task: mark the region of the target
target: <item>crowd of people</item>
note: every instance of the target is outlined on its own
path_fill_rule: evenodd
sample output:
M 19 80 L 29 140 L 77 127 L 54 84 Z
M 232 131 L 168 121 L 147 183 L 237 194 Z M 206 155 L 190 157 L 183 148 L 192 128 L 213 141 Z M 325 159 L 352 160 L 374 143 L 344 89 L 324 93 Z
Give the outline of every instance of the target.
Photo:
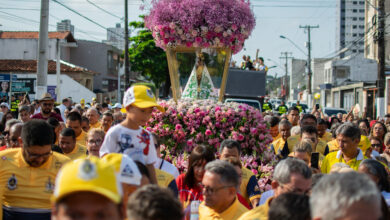
M 389 219 L 390 193 L 389 175 L 390 137 L 386 127 L 390 125 L 390 114 L 384 121 L 361 118 L 351 113 L 345 115 L 327 116 L 320 109 L 314 108 L 310 115 L 295 107 L 291 107 L 281 114 L 266 113 L 264 117 L 268 124 L 273 141 L 268 148 L 279 160 L 273 172 L 271 190 L 262 192 L 258 184 L 258 176 L 242 165 L 240 141 L 225 139 L 216 153 L 207 145 L 198 145 L 189 153 L 187 171 L 182 173 L 171 163 L 161 158 L 161 143 L 158 134 L 149 133 L 144 127 L 154 110 L 165 111 L 158 103 L 152 91 L 148 86 L 134 85 L 126 91 L 122 104 L 111 104 L 108 98 L 101 104 L 93 100 L 90 104 L 82 100 L 77 105 L 66 97 L 58 107 L 49 93 L 45 94 L 37 102 L 20 104 L 17 119 L 10 112 L 6 103 L 1 103 L 1 119 L 0 130 L 3 136 L 0 151 L 0 193 L 2 205 L 1 218 L 6 220 L 29 219 L 104 219 L 167 220 L 196 219 L 205 220 L 224 219 L 228 220 L 283 219 L 299 220 L 312 219 L 351 219 L 356 220 Z
M 258 58 L 252 60 L 250 56 L 248 55 L 244 55 L 242 59 L 243 59 L 240 65 L 238 67 L 235 60 L 231 62 L 231 67 L 234 68 L 239 68 L 243 70 L 262 71 L 265 73 L 269 72 L 268 71 L 268 67 L 264 64 L 264 60 L 262 57 L 258 57 Z

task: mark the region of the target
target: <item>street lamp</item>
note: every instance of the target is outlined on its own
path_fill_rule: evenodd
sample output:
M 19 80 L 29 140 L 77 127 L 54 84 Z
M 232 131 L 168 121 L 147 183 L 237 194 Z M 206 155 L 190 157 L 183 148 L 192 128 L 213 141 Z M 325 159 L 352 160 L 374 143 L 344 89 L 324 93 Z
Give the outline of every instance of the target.
M 285 35 L 280 35 L 280 38 L 285 39 L 289 41 L 291 43 L 301 52 L 306 56 L 308 55 L 303 51 L 305 50 L 302 49 L 297 45 L 290 39 L 289 38 L 284 36 Z

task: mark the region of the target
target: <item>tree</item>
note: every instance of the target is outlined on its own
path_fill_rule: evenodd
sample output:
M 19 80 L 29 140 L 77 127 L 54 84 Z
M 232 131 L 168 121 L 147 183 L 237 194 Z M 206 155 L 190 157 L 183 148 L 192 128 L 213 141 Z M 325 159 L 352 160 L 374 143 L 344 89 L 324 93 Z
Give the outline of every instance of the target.
M 133 37 L 129 38 L 130 44 L 129 51 L 129 62 L 130 62 L 132 71 L 138 72 L 148 80 L 149 80 L 155 84 L 156 88 L 160 88 L 164 81 L 165 83 L 165 88 L 163 94 L 164 98 L 168 95 L 170 86 L 170 82 L 168 66 L 166 54 L 162 49 L 156 46 L 152 35 L 151 30 L 145 29 L 143 21 L 134 21 L 129 24 L 131 30 L 137 34 Z M 139 16 L 143 19 L 144 19 L 144 16 Z

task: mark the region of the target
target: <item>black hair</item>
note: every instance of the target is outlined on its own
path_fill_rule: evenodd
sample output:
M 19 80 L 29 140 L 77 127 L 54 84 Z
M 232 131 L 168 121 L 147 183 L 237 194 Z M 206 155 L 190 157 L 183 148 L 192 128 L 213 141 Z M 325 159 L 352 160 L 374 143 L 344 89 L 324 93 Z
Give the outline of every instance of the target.
M 60 134 L 61 136 L 68 137 L 72 137 L 72 139 L 76 139 L 75 131 L 73 129 L 69 128 L 66 128 L 62 130 Z
M 52 126 L 47 123 L 46 121 L 38 119 L 32 119 L 24 124 L 22 130 L 21 137 L 23 141 L 23 148 L 27 148 L 31 146 L 39 146 L 52 145 L 53 143 L 54 137 L 55 135 Z
M 144 164 L 139 161 L 134 161 L 136 164 L 142 176 L 143 175 L 144 175 L 148 177 L 150 181 L 150 178 L 151 180 L 150 174 L 147 168 Z
M 269 121 L 271 127 L 277 126 L 279 124 L 280 120 L 278 117 L 274 116 L 273 115 Z
M 289 115 L 291 111 L 297 111 L 299 114 L 299 109 L 297 107 L 293 106 L 288 109 L 288 113 Z
M 301 135 L 304 133 L 312 134 L 315 133 L 318 137 L 318 131 L 316 127 L 312 126 L 305 126 L 301 128 Z
M 61 112 L 59 108 L 56 107 L 52 109 L 58 114 L 61 115 Z
M 390 192 L 390 184 L 388 178 L 388 174 L 385 167 L 381 163 L 376 160 L 372 159 L 364 159 L 359 166 L 363 166 L 367 169 L 370 174 L 378 178 L 378 181 L 377 185 L 380 191 L 385 191 Z
M 47 123 L 54 127 L 55 128 L 59 126 L 60 124 L 58 120 L 55 118 L 51 117 L 47 119 Z
M 81 118 L 82 123 L 83 122 L 87 122 L 89 125 L 89 119 L 87 117 L 83 116 Z
M 328 128 L 328 123 L 323 119 L 322 118 L 318 118 L 317 121 L 317 125 L 326 125 Z
M 67 117 L 67 120 L 74 121 L 79 121 L 81 125 L 82 118 L 80 114 L 78 112 L 74 111 L 75 112 L 70 112 Z
M 310 114 L 304 114 L 301 120 L 300 121 L 301 124 L 304 120 L 308 119 L 311 119 L 317 123 L 317 119 L 314 115 Z
M 114 119 L 113 114 L 109 111 L 107 111 L 105 112 L 101 115 L 111 117 L 113 119 Z
M 309 198 L 307 195 L 303 195 L 292 193 L 284 193 L 273 200 L 270 206 L 268 214 L 268 219 L 277 219 L 300 220 L 310 220 L 311 218 L 310 207 L 309 202 Z
M 106 103 L 102 103 L 102 108 L 108 108 L 108 104 Z
M 240 143 L 234 140 L 230 139 L 225 139 L 225 141 L 224 139 L 220 145 L 219 152 L 221 154 L 224 148 L 232 149 L 235 148 L 237 149 L 239 154 L 241 153 L 241 148 Z

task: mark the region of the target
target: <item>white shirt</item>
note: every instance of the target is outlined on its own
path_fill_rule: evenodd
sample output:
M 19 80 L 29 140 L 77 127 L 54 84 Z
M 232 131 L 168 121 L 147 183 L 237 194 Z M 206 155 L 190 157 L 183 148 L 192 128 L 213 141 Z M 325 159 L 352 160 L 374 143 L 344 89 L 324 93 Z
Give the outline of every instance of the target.
M 122 153 L 127 155 L 135 161 L 139 161 L 146 165 L 153 164 L 157 161 L 157 157 L 156 150 L 154 144 L 153 139 L 150 133 L 141 127 L 137 130 L 130 129 L 121 125 L 122 124 L 118 124 L 113 127 L 109 129 L 105 137 L 104 141 L 100 150 L 100 158 L 106 154 L 111 153 Z
M 66 122 L 66 117 L 65 119 L 64 111 L 65 111 L 67 107 L 63 104 L 59 105 L 58 107 L 61 113 L 61 116 L 64 122 Z
M 174 165 L 169 162 L 165 160 L 160 159 L 162 158 L 157 158 L 157 162 L 154 165 L 155 168 L 158 169 L 162 170 L 174 176 L 175 180 L 180 174 L 178 170 Z

